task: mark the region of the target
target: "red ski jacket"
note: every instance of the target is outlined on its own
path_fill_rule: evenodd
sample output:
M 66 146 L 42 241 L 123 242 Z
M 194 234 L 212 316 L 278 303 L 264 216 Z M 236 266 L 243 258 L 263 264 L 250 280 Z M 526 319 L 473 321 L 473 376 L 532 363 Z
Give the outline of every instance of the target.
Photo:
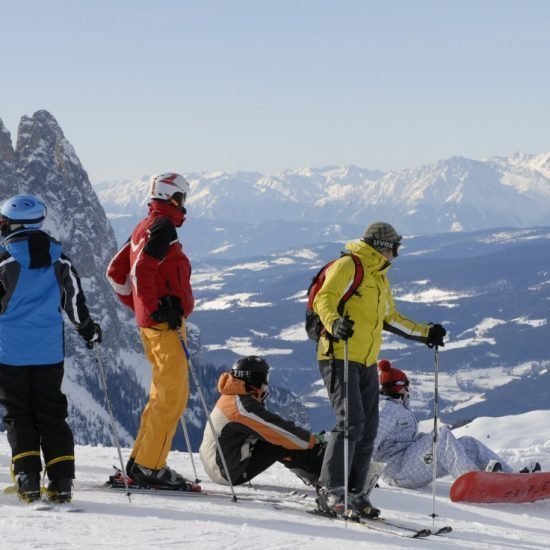
M 194 300 L 190 283 L 191 267 L 189 260 L 183 252 L 175 228 L 181 226 L 185 218 L 184 213 L 171 205 L 154 199 L 149 206 L 149 215 L 137 225 L 129 239 L 110 262 L 107 272 L 107 278 L 120 300 L 135 312 L 137 325 L 141 327 L 150 327 L 157 324 L 150 315 L 159 308 L 159 299 L 168 295 L 178 297 L 186 318 L 193 312 Z

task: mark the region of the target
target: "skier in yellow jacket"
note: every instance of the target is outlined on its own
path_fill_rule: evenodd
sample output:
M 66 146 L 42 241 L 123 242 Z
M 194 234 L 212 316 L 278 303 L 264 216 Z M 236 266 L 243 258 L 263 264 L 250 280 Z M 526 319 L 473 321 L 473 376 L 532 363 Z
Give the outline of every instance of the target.
M 347 254 L 336 261 L 327 269 L 325 282 L 315 297 L 313 307 L 326 330 L 321 336 L 317 350 L 318 363 L 336 418 L 336 425 L 328 442 L 321 473 L 318 504 L 321 511 L 337 515 L 344 514 L 345 480 L 344 475 L 345 406 L 344 399 L 344 342 L 348 343 L 348 421 L 349 471 L 348 486 L 350 493 L 348 506 L 356 516 L 375 517 L 381 512 L 371 504 L 366 489 L 366 480 L 378 424 L 378 378 L 376 364 L 380 350 L 383 330 L 433 346 L 443 346 L 446 330 L 439 324 L 418 323 L 403 316 L 396 310 L 387 276 L 392 260 L 397 257 L 402 238 L 389 223 L 375 222 L 367 228 L 362 239 L 345 244 Z M 351 254 L 360 259 L 364 272 L 362 281 L 353 296 L 345 303 L 345 312 L 339 312 L 339 301 L 354 279 L 355 267 Z

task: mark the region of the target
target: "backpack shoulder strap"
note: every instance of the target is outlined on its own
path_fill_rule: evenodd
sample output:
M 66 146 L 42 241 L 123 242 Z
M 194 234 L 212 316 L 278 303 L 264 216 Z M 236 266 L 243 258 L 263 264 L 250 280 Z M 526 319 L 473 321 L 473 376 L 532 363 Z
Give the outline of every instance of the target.
M 355 267 L 354 277 L 350 286 L 341 298 L 340 303 L 343 304 L 349 300 L 356 292 L 362 281 L 364 276 L 364 271 L 363 266 L 360 259 L 355 255 L 350 252 L 347 256 L 351 257 L 354 263 Z

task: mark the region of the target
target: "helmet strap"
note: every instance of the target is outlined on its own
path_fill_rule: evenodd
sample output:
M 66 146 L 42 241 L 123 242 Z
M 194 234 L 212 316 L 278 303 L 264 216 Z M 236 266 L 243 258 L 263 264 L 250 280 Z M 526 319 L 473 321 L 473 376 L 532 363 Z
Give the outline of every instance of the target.
M 1 219 L 4 221 L 0 222 L 0 227 L 1 235 L 5 237 L 6 237 L 19 230 L 24 229 L 23 225 L 19 224 L 9 223 L 11 222 L 7 219 L 5 218 Z

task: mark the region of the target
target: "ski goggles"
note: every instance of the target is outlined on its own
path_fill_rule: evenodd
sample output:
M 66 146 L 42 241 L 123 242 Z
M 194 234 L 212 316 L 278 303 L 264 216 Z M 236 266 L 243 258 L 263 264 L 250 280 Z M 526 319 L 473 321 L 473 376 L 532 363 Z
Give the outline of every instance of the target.
M 404 387 L 408 388 L 410 384 L 409 380 L 396 380 L 394 381 L 387 382 L 383 384 L 382 385 L 383 388 Z
M 175 192 L 170 199 L 170 203 L 174 206 L 180 210 L 185 214 L 186 210 L 184 206 L 186 200 L 187 194 L 188 193 L 180 192 Z
M 393 257 L 398 257 L 398 252 L 401 245 L 400 241 L 397 242 L 387 241 L 380 239 L 372 239 L 369 241 L 365 241 L 375 247 L 382 248 L 391 249 L 392 251 Z

